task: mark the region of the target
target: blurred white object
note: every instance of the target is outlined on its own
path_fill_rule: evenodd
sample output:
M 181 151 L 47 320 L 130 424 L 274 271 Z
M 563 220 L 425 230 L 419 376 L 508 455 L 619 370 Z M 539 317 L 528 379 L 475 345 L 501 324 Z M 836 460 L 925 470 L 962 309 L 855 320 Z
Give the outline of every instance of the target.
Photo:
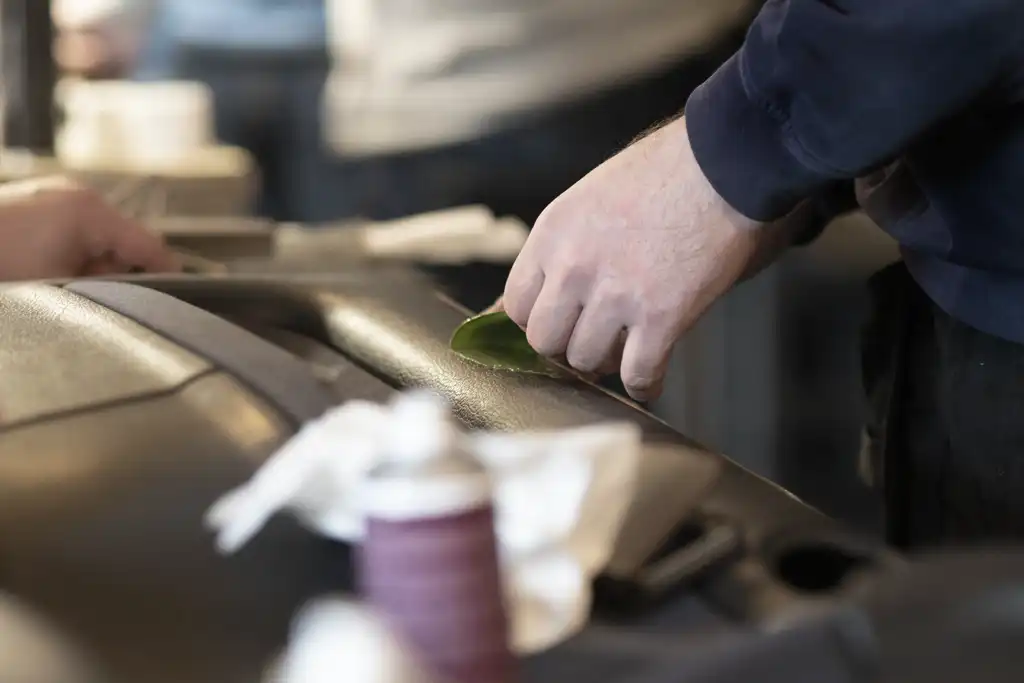
M 337 598 L 325 598 L 312 602 L 298 614 L 293 625 L 287 649 L 265 678 L 265 683 L 337 683 L 342 680 L 356 683 L 433 683 L 428 675 L 384 626 L 369 610 L 349 601 Z
M 340 156 L 355 157 L 399 153 L 458 144 L 516 124 L 526 114 L 539 112 L 607 90 L 629 80 L 656 74 L 689 56 L 701 54 L 730 31 L 741 30 L 758 5 L 757 0 L 555 0 L 524 2 L 520 0 L 476 0 L 472 2 L 405 2 L 393 0 L 327 0 L 329 42 L 335 62 L 324 92 L 324 138 Z
M 68 46 L 66 39 L 77 34 L 78 40 L 72 39 L 71 45 L 86 38 L 97 43 L 101 48 L 102 59 L 107 67 L 119 70 L 129 69 L 138 57 L 140 49 L 146 41 L 145 34 L 151 24 L 154 12 L 162 0 L 52 0 L 52 16 L 57 32 L 56 57 L 62 66 L 74 68 L 82 65 L 70 54 L 64 53 Z
M 517 434 L 459 433 L 465 448 L 477 455 L 487 468 L 494 482 L 497 532 L 504 570 L 512 633 L 512 648 L 520 654 L 544 650 L 576 633 L 584 625 L 590 610 L 592 580 L 608 562 L 634 492 L 641 448 L 641 430 L 631 423 L 614 423 L 554 432 Z M 208 512 L 207 523 L 218 532 L 218 547 L 224 552 L 233 552 L 250 540 L 276 511 L 290 510 L 311 528 L 334 540 L 358 541 L 363 531 L 359 491 L 367 472 L 378 462 L 394 435 L 414 428 L 398 420 L 392 406 L 353 401 L 338 407 L 310 423 L 265 463 L 249 482 L 221 498 Z
M 92 26 L 123 13 L 125 9 L 125 0 L 52 0 L 52 15 L 55 24 L 62 28 L 75 28 Z
M 67 81 L 60 84 L 58 95 L 68 117 L 57 141 L 58 158 L 70 166 L 92 166 L 100 164 L 118 164 L 143 170 L 170 167 L 183 163 L 198 151 L 214 144 L 212 94 L 205 85 L 194 82 Z
M 514 261 L 528 238 L 528 230 L 525 224 L 513 217 L 497 219 L 488 208 L 481 206 L 468 206 L 422 214 L 392 221 L 371 224 L 363 228 L 361 233 L 364 250 L 373 257 L 416 261 L 442 265 L 456 265 L 474 261 L 508 263 Z

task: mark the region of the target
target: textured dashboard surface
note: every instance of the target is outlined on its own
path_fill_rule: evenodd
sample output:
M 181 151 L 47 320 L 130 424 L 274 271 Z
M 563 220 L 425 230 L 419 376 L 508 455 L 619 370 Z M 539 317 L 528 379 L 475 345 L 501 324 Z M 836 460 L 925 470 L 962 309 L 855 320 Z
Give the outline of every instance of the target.
M 0 586 L 43 615 L 94 657 L 111 683 L 256 683 L 271 656 L 283 645 L 293 613 L 309 598 L 348 584 L 346 550 L 303 530 L 287 515 L 276 519 L 246 550 L 230 558 L 218 554 L 202 517 L 216 498 L 246 480 L 292 431 L 275 412 L 227 375 L 212 372 L 174 392 L 23 425 L 0 434 Z
M 692 442 L 645 411 L 581 380 L 569 381 L 495 371 L 457 357 L 448 347 L 449 335 L 468 314 L 436 293 L 427 280 L 408 273 L 361 272 L 356 268 L 336 277 L 232 277 L 213 281 L 196 279 L 150 280 L 147 284 L 209 310 L 296 331 L 329 344 L 395 387 L 424 386 L 439 391 L 451 401 L 458 415 L 468 426 L 504 430 L 557 428 L 611 420 L 628 420 L 642 426 L 647 444 L 637 500 L 623 536 L 643 535 L 646 549 L 665 539 L 666 530 L 693 510 L 707 517 L 729 520 L 741 530 L 746 551 L 743 559 L 716 576 L 714 590 L 730 608 L 752 618 L 769 617 L 810 597 L 813 603 L 839 596 L 841 585 L 808 596 L 779 578 L 776 564 L 779 553 L 794 547 L 826 547 L 825 556 L 882 557 L 881 549 L 855 536 L 780 488 Z M 693 485 L 711 479 L 711 487 Z
M 216 315 L 151 289 L 107 281 L 85 281 L 68 285 L 68 289 L 140 324 L 233 375 L 270 402 L 296 424 L 317 418 L 334 403 L 333 396 L 314 375 L 308 363 Z
M 208 362 L 128 319 L 73 293 L 52 286 L 25 284 L 0 289 L 0 390 L 0 428 L 60 413 L 167 391 L 196 377 L 211 369 Z
M 641 425 L 646 437 L 642 481 L 619 548 L 632 562 L 648 553 L 696 509 L 697 514 L 727 520 L 743 533 L 744 553 L 699 585 L 686 585 L 667 600 L 632 617 L 600 613 L 576 639 L 526 662 L 526 680 L 613 683 L 630 679 L 644 668 L 754 620 L 790 614 L 801 607 L 801 597 L 774 572 L 771 550 L 778 542 L 850 542 L 842 528 L 777 488 L 685 438 L 645 412 L 586 383 L 506 374 L 465 361 L 448 350 L 448 337 L 466 313 L 435 294 L 427 281 L 401 272 L 351 272 L 341 275 L 311 277 L 137 278 L 132 283 L 155 291 L 132 297 L 133 288 L 93 283 L 77 287 L 145 320 L 161 308 L 178 323 L 154 333 L 102 307 L 79 309 L 84 317 L 67 328 L 115 325 L 104 341 L 118 360 L 102 378 L 77 365 L 66 365 L 65 391 L 93 397 L 76 384 L 109 382 L 139 361 L 131 339 L 171 334 L 197 356 L 214 357 L 213 368 L 185 384 L 135 400 L 93 404 L 91 411 L 72 411 L 0 431 L 0 586 L 21 597 L 98 656 L 116 683 L 253 683 L 284 641 L 291 616 L 310 596 L 352 587 L 347 550 L 300 529 L 290 517 L 281 515 L 236 557 L 219 557 L 202 522 L 203 513 L 217 496 L 248 478 L 295 427 L 286 409 L 296 393 L 332 401 L 354 398 L 386 400 L 397 387 L 428 386 L 448 396 L 467 426 L 497 429 L 544 429 L 623 419 Z M 268 382 L 258 377 L 266 368 L 290 375 L 305 372 L 330 389 L 327 399 L 304 381 Z M 210 340 L 238 349 L 266 341 L 294 362 L 283 364 L 269 354 L 228 353 Z M 35 303 L 26 311 L 54 311 L 52 300 L 96 307 L 71 293 L 43 288 L 46 305 Z M 40 328 L 56 336 L 64 326 L 52 312 L 41 318 Z M 817 591 L 814 603 L 830 604 L 841 592 Z M 160 291 L 180 299 L 177 305 L 158 301 Z
M 504 430 L 543 430 L 617 420 L 641 423 L 649 444 L 644 457 L 642 489 L 624 535 L 623 552 L 638 558 L 651 552 L 706 493 L 718 476 L 724 461 L 691 443 L 652 416 L 582 380 L 566 380 L 497 371 L 466 361 L 449 350 L 448 338 L 465 314 L 441 298 L 416 277 L 395 275 L 387 277 L 378 275 L 374 280 L 317 279 L 287 287 L 271 281 L 236 278 L 213 281 L 175 279 L 155 285 L 202 308 L 240 319 L 252 320 L 274 328 L 291 330 L 324 341 L 395 388 L 417 386 L 434 389 L 450 399 L 459 418 L 469 427 Z

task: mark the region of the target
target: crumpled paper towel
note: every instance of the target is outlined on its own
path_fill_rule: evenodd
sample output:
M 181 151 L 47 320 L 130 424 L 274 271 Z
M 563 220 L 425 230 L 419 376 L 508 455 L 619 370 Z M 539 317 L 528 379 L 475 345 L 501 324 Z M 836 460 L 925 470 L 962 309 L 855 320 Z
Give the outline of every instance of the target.
M 370 223 L 361 229 L 361 243 L 367 254 L 377 258 L 417 261 L 437 265 L 458 265 L 472 262 L 511 263 L 518 255 L 526 241 L 529 232 L 527 226 L 514 217 L 496 217 L 486 206 L 472 205 L 419 214 L 385 222 Z
M 560 431 L 512 434 L 460 432 L 468 450 L 476 454 L 488 469 L 494 482 L 496 523 L 510 612 L 512 648 L 519 653 L 539 652 L 571 636 L 585 624 L 590 609 L 592 580 L 607 563 L 634 493 L 641 448 L 641 430 L 631 423 L 611 423 Z M 398 422 L 391 406 L 355 400 L 337 407 L 306 426 L 267 461 L 250 481 L 222 497 L 208 512 L 207 523 L 216 530 L 219 549 L 230 554 L 249 541 L 275 512 L 289 510 L 310 528 L 336 540 L 357 541 L 364 534 L 357 493 L 362 479 L 382 456 L 389 433 L 409 427 Z

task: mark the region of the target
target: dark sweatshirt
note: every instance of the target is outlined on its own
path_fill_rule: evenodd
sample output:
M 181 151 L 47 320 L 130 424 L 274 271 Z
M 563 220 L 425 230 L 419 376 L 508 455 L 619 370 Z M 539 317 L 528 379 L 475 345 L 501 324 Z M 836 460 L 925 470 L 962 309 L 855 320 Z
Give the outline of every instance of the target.
M 990 334 L 1024 344 L 1024 0 L 769 0 L 752 26 L 742 49 L 690 97 L 686 110 L 687 126 L 696 158 L 713 186 L 733 207 L 750 218 L 766 221 L 781 217 L 804 199 L 842 198 L 844 186 L 859 178 L 857 196 L 866 212 L 899 242 L 909 271 L 934 302 L 954 318 Z

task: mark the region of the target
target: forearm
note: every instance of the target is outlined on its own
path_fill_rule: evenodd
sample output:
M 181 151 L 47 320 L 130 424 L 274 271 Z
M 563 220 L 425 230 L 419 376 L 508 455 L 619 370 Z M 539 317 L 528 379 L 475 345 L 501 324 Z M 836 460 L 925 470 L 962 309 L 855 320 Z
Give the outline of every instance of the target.
M 895 158 L 935 124 L 967 107 L 1002 77 L 1006 61 L 1020 50 L 1024 4 L 1014 0 L 789 0 L 770 0 L 754 23 L 741 50 L 689 98 L 686 114 L 695 156 L 712 185 L 739 213 L 766 223 L 789 213 L 797 204 L 836 181 L 852 179 Z

